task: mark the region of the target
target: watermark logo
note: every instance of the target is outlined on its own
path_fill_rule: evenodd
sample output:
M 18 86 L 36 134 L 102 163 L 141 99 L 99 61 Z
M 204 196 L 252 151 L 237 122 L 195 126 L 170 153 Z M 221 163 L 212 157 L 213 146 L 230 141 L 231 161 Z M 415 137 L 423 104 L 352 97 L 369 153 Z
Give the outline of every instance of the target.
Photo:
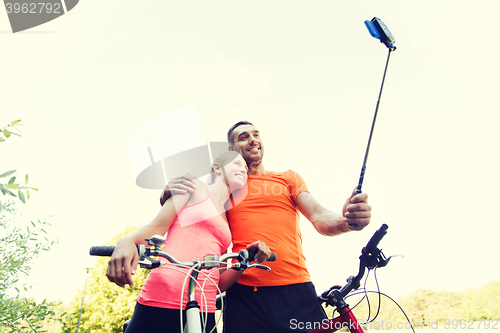
M 188 173 L 203 179 L 210 174 L 213 159 L 228 151 L 228 142 L 209 142 L 205 140 L 203 129 L 195 106 L 192 105 L 162 114 L 147 121 L 133 130 L 129 136 L 129 151 L 132 169 L 137 186 L 148 189 L 163 189 L 171 179 Z
M 228 152 L 229 142 L 207 142 L 195 106 L 193 105 L 162 114 L 145 122 L 132 131 L 129 137 L 129 152 L 133 174 L 137 185 L 142 188 L 149 189 L 163 189 L 172 178 L 184 175 L 188 173 L 207 183 L 212 177 L 212 163 L 219 156 Z M 228 159 L 220 162 L 222 168 L 233 160 Z M 230 205 L 236 205 L 242 201 L 234 199 Z M 183 208 L 176 205 L 177 212 Z M 240 190 L 247 191 L 246 186 Z M 231 208 L 228 203 L 227 209 Z
M 3 0 L 13 33 L 23 31 L 38 26 L 55 19 L 65 14 L 74 8 L 78 4 L 79 0 L 39 0 L 35 1 L 25 0 Z

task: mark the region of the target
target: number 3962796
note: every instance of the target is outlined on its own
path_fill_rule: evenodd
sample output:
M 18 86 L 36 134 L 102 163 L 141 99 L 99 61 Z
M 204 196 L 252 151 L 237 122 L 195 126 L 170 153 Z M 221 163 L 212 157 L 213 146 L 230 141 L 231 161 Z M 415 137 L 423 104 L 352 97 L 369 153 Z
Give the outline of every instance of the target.
M 6 8 L 8 14 L 13 13 L 35 14 L 44 13 L 54 13 L 58 14 L 62 13 L 62 9 L 60 3 L 53 3 L 55 4 L 49 3 L 5 3 Z

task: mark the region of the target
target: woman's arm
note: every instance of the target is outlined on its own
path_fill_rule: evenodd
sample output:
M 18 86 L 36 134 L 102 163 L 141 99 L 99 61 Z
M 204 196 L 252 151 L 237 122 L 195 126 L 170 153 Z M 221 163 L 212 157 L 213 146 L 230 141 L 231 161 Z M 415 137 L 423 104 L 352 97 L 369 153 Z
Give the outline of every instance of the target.
M 155 218 L 148 224 L 135 231 L 135 232 L 123 238 L 133 242 L 134 245 L 147 244 L 144 238 L 148 238 L 154 235 L 164 235 L 169 229 L 176 217 L 179 211 L 186 206 L 186 204 L 190 198 L 191 194 L 189 193 L 179 195 L 175 195 L 170 197 L 161 208 Z
M 244 272 L 243 270 L 237 271 L 229 268 L 225 268 L 227 269 L 221 271 L 221 274 L 219 280 L 219 288 L 221 292 L 221 293 L 229 289 L 238 279 L 243 273 Z
M 185 194 L 175 195 L 169 198 L 152 221 L 134 232 L 118 240 L 115 249 L 109 262 L 106 274 L 109 280 L 122 287 L 128 284 L 133 288 L 133 281 L 132 276 L 135 272 L 139 258 L 136 246 L 140 244 L 146 244 L 145 239 L 157 234 L 163 235 L 168 231 L 179 211 L 184 207 L 191 197 L 191 192 Z

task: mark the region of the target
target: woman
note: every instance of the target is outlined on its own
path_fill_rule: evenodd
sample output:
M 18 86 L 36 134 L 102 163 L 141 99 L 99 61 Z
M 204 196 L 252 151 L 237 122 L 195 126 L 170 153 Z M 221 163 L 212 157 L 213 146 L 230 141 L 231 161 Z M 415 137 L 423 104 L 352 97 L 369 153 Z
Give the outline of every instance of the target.
M 211 181 L 206 185 L 195 179 L 196 189 L 191 193 L 173 195 L 163 206 L 152 222 L 118 241 L 106 273 L 109 280 L 123 287 L 127 284 L 133 285 L 130 269 L 137 266 L 138 257 L 136 245 L 145 243 L 144 239 L 156 234 L 164 235 L 168 231 L 163 250 L 170 253 L 182 261 L 188 261 L 211 254 L 221 255 L 230 246 L 231 236 L 225 213 L 224 205 L 228 200 L 232 191 L 242 189 L 247 183 L 247 166 L 245 160 L 237 152 L 227 152 L 216 159 L 212 167 Z M 156 332 L 180 332 L 180 305 L 181 289 L 186 275 L 166 265 L 152 270 L 139 294 L 134 314 L 127 329 L 127 333 L 151 331 Z M 200 297 L 200 289 L 196 289 L 196 299 L 208 316 L 207 333 L 215 326 L 215 297 L 218 289 L 208 280 L 204 292 L 207 302 L 207 308 Z M 241 273 L 233 270 L 226 270 L 221 275 L 219 285 L 223 291 L 233 284 Z M 269 257 L 270 251 L 264 243 L 258 241 L 249 245 L 247 249 L 260 250 L 257 256 L 262 262 Z M 215 282 L 219 282 L 219 273 L 209 275 Z M 199 274 L 198 280 L 202 285 L 206 276 Z M 185 293 L 183 304 L 183 309 L 187 301 L 187 296 Z

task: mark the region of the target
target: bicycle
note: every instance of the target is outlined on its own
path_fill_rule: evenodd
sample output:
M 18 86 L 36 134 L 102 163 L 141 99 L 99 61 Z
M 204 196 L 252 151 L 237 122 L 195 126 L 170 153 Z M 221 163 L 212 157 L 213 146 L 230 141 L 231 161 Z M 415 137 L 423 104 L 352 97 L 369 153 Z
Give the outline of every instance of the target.
M 359 288 L 367 267 L 369 271 L 386 266 L 393 256 L 387 258 L 382 251 L 377 246 L 387 232 L 388 226 L 384 223 L 374 234 L 370 239 L 366 246 L 362 248 L 359 266 L 359 270 L 356 276 L 350 276 L 347 280 L 347 284 L 343 286 L 334 285 L 319 295 L 318 300 L 320 304 L 324 304 L 335 307 L 334 313 L 338 312 L 340 316 L 330 319 L 326 319 L 320 323 L 309 324 L 320 326 L 310 329 L 304 326 L 300 327 L 299 323 L 290 321 L 290 327 L 294 329 L 309 330 L 309 333 L 332 333 L 341 329 L 346 328 L 352 333 L 364 333 L 362 326 L 375 320 L 379 314 L 380 306 L 380 298 L 378 304 L 378 309 L 376 314 L 372 319 L 368 319 L 366 323 L 360 323 L 352 311 L 369 293 L 377 293 L 386 297 L 395 303 L 402 311 L 414 333 L 415 333 L 414 327 L 402 308 L 396 301 L 379 291 L 367 291 L 367 290 L 351 293 Z M 346 302 L 346 298 L 362 293 L 366 294 L 354 307 L 350 307 Z M 217 295 L 217 308 L 220 310 L 223 305 L 224 295 Z
M 377 291 L 369 291 L 365 290 L 357 293 L 350 293 L 359 288 L 366 269 L 373 270 L 387 265 L 392 256 L 388 258 L 383 254 L 382 250 L 378 248 L 378 244 L 387 232 L 388 226 L 384 223 L 374 234 L 361 252 L 358 275 L 349 277 L 346 284 L 342 287 L 337 285 L 331 287 L 318 296 L 318 301 L 322 304 L 326 303 L 326 305 L 335 307 L 334 313 L 339 312 L 338 316 L 334 318 L 325 320 L 312 330 L 309 333 L 331 333 L 343 328 L 347 328 L 352 333 L 364 333 L 362 326 L 367 324 L 375 320 L 379 313 L 380 307 L 380 295 L 386 296 L 398 306 L 410 324 L 411 329 L 415 332 L 410 320 L 401 307 L 397 302 L 388 296 Z M 356 306 L 366 297 L 368 293 L 379 293 L 378 309 L 374 318 L 368 318 L 365 323 L 360 323 L 352 311 L 352 309 Z M 346 298 L 361 293 L 365 293 L 364 297 L 352 308 L 346 303 Z
M 189 279 L 188 290 L 188 301 L 185 308 L 186 316 L 186 323 L 182 329 L 182 308 L 181 311 L 181 332 L 188 333 L 200 333 L 205 332 L 206 321 L 202 324 L 200 320 L 200 306 L 195 298 L 195 289 L 198 284 L 197 280 L 199 273 L 205 274 L 207 280 L 211 280 L 209 275 L 201 272 L 202 268 L 208 270 L 226 264 L 228 260 L 236 259 L 238 262 L 231 264 L 231 269 L 239 270 L 243 269 L 256 268 L 262 269 L 270 271 L 270 267 L 260 264 L 251 264 L 256 253 L 245 249 L 238 252 L 227 253 L 220 256 L 216 255 L 209 255 L 204 257 L 203 260 L 195 259 L 188 262 L 184 262 L 177 259 L 171 254 L 160 249 L 166 240 L 162 235 L 155 235 L 150 238 L 146 239 L 151 248 L 139 244 L 137 247 L 140 258 L 139 264 L 141 268 L 152 269 L 168 264 L 186 268 L 190 268 L 185 279 Z M 111 256 L 114 250 L 115 246 L 94 246 L 90 248 L 90 255 L 95 256 Z M 267 261 L 272 261 L 276 260 L 276 255 L 273 253 Z M 163 257 L 169 261 L 161 261 L 150 257 Z M 124 322 L 123 332 L 126 332 L 127 322 Z M 184 286 L 181 293 L 184 294 Z M 202 291 L 204 286 L 200 286 Z M 223 298 L 221 301 L 223 308 Z

